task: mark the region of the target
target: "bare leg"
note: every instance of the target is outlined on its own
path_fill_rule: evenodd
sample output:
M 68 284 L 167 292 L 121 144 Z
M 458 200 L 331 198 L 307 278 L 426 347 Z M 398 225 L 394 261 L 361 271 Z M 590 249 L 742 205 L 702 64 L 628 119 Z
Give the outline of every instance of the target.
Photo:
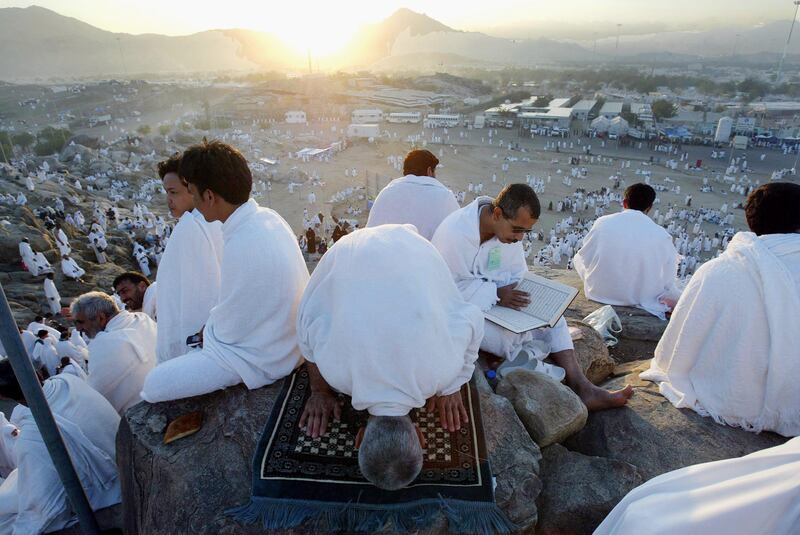
M 569 349 L 549 354 L 549 358 L 565 370 L 566 374 L 565 382 L 582 400 L 589 411 L 595 411 L 624 406 L 633 393 L 633 388 L 629 384 L 625 389 L 616 391 L 609 391 L 592 384 L 586 377 L 578 363 L 573 350 Z

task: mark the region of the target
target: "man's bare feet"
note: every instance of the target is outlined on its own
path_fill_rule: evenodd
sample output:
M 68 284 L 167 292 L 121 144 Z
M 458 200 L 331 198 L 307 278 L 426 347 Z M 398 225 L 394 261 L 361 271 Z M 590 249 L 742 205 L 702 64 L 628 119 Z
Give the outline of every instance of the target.
M 609 391 L 587 382 L 587 383 L 580 388 L 575 390 L 590 412 L 620 407 L 624 406 L 633 394 L 633 389 L 631 385 L 627 385 L 624 389 L 616 391 Z

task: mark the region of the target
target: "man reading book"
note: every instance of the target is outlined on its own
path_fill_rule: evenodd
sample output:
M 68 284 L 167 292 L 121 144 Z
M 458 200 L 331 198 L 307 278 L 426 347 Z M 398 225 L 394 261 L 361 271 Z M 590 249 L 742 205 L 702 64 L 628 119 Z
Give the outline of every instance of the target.
M 495 304 L 519 310 L 529 304 L 529 295 L 515 288 L 528 270 L 521 241 L 527 232 L 531 231 L 540 214 L 540 204 L 532 188 L 524 184 L 512 184 L 504 188 L 495 199 L 480 196 L 470 204 L 454 212 L 443 221 L 434 235 L 432 243 L 441 253 L 449 267 L 457 286 L 465 299 L 485 312 Z M 515 362 L 519 359 L 541 361 L 548 357 L 565 372 L 565 383 L 581 397 L 589 410 L 600 410 L 624 405 L 632 394 L 631 386 L 621 391 L 609 392 L 592 384 L 585 376 L 575 357 L 573 344 L 565 321 L 562 317 L 554 326 L 531 330 L 518 334 L 486 320 L 481 349 L 507 361 Z

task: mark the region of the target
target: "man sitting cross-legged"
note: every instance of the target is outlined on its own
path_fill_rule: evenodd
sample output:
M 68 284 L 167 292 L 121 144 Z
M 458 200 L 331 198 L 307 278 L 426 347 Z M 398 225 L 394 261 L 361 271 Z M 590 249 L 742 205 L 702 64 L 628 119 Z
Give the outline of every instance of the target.
M 529 295 L 514 288 L 528 270 L 521 240 L 530 231 L 540 215 L 540 204 L 532 188 L 524 184 L 512 184 L 504 188 L 496 198 L 481 197 L 447 217 L 436 231 L 432 241 L 447 263 L 457 286 L 466 300 L 485 311 L 496 304 L 520 310 L 529 303 Z M 517 334 L 486 320 L 481 349 L 509 361 L 532 359 L 541 360 L 548 357 L 565 371 L 566 384 L 579 395 L 589 410 L 600 410 L 624 405 L 632 394 L 632 387 L 616 392 L 609 392 L 592 384 L 585 376 L 574 355 L 573 345 L 565 319 L 561 318 L 553 328 L 541 328 Z
M 282 217 L 271 209 L 261 207 L 250 197 L 252 177 L 246 158 L 234 148 L 217 140 L 190 147 L 183 153 L 178 174 L 187 181 L 196 207 L 208 222 L 221 221 L 224 240 L 218 303 L 212 308 L 202 332 L 202 349 L 178 356 L 160 364 L 149 373 L 142 390 L 142 398 L 152 403 L 201 395 L 242 383 L 252 390 L 270 384 L 290 374 L 301 362 L 296 333 L 296 310 L 308 279 L 308 271 L 291 229 Z M 209 248 L 207 255 L 216 254 Z
M 483 330 L 483 316 L 478 308 L 464 301 L 453 282 L 446 265 L 433 246 L 410 225 L 383 225 L 362 230 L 340 239 L 323 257 L 312 276 L 298 311 L 298 335 L 302 352 L 308 362 L 312 392 L 300 421 L 312 438 L 324 434 L 331 415 L 337 419 L 340 414 L 334 391 L 350 395 L 355 410 L 368 410 L 370 417 L 363 434 L 359 433 L 359 464 L 362 474 L 377 487 L 392 490 L 404 487 L 416 478 L 422 466 L 422 437 L 408 416 L 411 410 L 427 404 L 429 411 L 437 407 L 442 428 L 456 432 L 468 417 L 459 391 L 472 375 Z
M 687 286 L 657 347 L 649 370 L 640 374 L 640 378 L 660 382 L 660 392 L 678 408 L 690 408 L 719 422 L 757 432 L 768 430 L 787 436 L 800 436 L 800 274 L 800 184 L 773 182 L 761 186 L 748 196 L 745 212 L 751 232 L 739 232 L 733 237 L 724 253 L 700 267 Z

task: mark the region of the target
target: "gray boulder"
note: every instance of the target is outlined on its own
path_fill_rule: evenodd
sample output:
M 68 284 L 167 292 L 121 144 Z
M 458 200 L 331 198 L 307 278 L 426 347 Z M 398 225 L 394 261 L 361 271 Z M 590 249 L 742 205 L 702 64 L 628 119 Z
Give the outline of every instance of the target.
M 627 406 L 622 408 L 592 413 L 583 429 L 565 441 L 564 445 L 571 450 L 587 455 L 605 457 L 627 462 L 637 467 L 646 480 L 666 472 L 695 464 L 742 456 L 763 449 L 783 444 L 787 439 L 776 434 L 766 432 L 758 434 L 718 424 L 712 418 L 704 417 L 689 409 L 677 409 L 660 394 L 655 384 L 641 380 L 638 376 L 650 363 L 644 362 L 629 373 L 610 380 L 604 387 L 611 389 L 623 388 L 627 384 L 631 384 L 635 391 Z
M 250 534 L 265 532 L 259 525 L 244 526 L 223 515 L 226 509 L 246 503 L 250 495 L 252 457 L 258 440 L 280 389 L 280 384 L 251 391 L 239 386 L 204 396 L 158 404 L 141 403 L 130 409 L 122 420 L 117 439 L 117 460 L 121 473 L 126 533 Z M 498 504 L 522 530 L 531 531 L 537 520 L 536 499 L 542 487 L 538 477 L 539 450 L 530 439 L 507 401 L 492 394 L 486 385 L 481 387 L 481 401 L 489 455 L 497 482 L 496 495 Z M 195 434 L 167 445 L 162 444 L 163 426 L 176 417 L 197 410 L 204 411 L 203 428 Z M 422 533 L 446 533 L 446 524 L 443 519 Z M 312 528 L 300 528 L 285 533 L 314 533 Z
M 513 405 L 514 409 L 533 440 L 542 448 L 551 444 L 560 442 L 577 432 L 585 425 L 588 413 L 585 405 L 571 389 L 543 374 L 522 369 L 510 371 L 501 381 L 496 389 L 498 394 L 509 399 Z
M 586 376 L 593 384 L 600 384 L 612 374 L 616 363 L 609 355 L 609 351 L 603 339 L 595 329 L 581 321 L 569 319 L 567 325 L 580 330 L 581 335 L 574 343 L 575 356 Z
M 548 534 L 590 535 L 620 500 L 632 489 L 645 481 L 636 467 L 623 461 L 583 455 L 569 450 L 557 444 L 544 448 L 541 472 L 544 487 L 538 501 L 540 521 L 537 526 L 536 533 L 541 535 Z

